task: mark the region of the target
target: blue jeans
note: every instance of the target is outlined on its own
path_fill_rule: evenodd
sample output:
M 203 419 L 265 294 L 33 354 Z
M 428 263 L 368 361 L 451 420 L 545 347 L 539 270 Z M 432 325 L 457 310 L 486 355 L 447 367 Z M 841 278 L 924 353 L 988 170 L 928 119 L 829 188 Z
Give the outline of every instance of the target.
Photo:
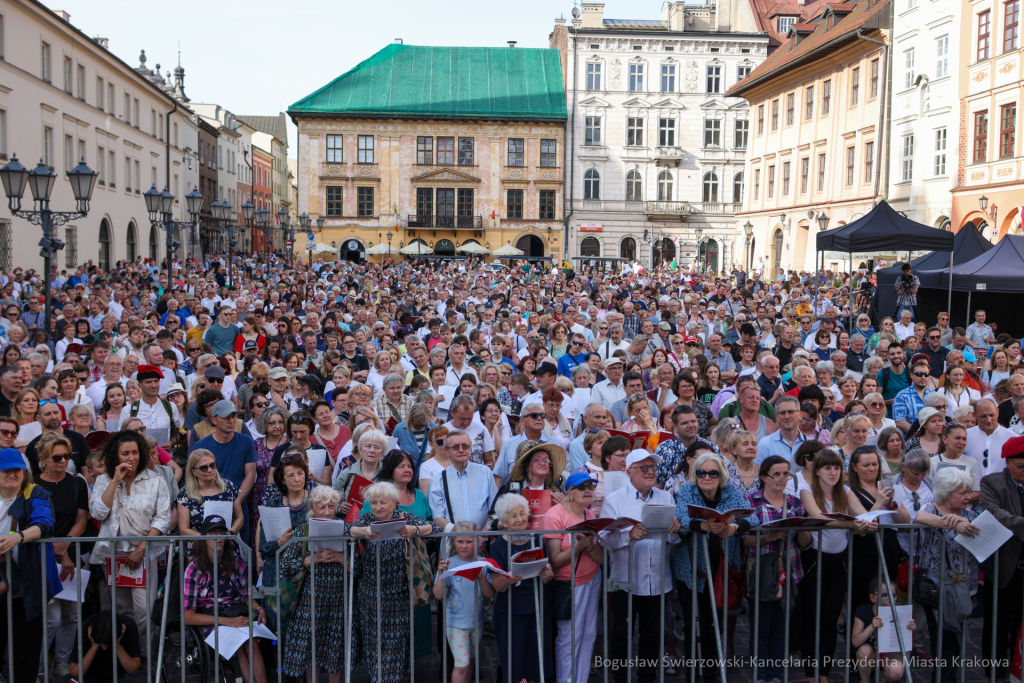
M 784 648 L 784 640 L 788 627 L 785 621 L 784 600 L 761 602 L 759 606 L 757 647 L 753 655 L 758 665 L 758 679 L 769 680 L 782 677 L 783 659 L 786 655 Z M 753 609 L 753 605 L 749 605 L 748 609 Z

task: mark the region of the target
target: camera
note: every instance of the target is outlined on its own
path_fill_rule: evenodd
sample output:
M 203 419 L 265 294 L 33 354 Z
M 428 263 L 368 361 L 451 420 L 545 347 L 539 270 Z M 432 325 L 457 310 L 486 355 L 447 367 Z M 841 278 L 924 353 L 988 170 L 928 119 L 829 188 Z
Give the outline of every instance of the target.
M 915 283 L 915 277 L 910 273 L 902 273 L 899 277 L 897 287 L 900 291 L 900 292 L 905 294 L 910 293 Z

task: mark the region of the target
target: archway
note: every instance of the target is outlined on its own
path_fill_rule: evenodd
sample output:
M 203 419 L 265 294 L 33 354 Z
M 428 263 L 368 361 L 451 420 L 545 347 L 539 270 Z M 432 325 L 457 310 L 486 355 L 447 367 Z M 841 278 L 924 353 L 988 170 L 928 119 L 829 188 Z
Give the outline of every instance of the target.
M 137 256 L 137 237 L 135 225 L 132 223 L 128 224 L 126 238 L 126 260 L 129 262 L 133 262 Z
M 582 239 L 580 246 L 580 255 L 587 257 L 601 257 L 601 246 L 599 241 L 595 237 L 589 236 Z
M 631 237 L 625 237 L 620 244 L 620 252 L 619 256 L 630 261 L 636 260 L 636 241 Z
M 438 256 L 455 256 L 455 247 L 454 243 L 447 239 L 442 239 L 437 242 L 434 248 L 434 254 Z
M 657 267 L 663 264 L 668 263 L 675 259 L 676 253 L 675 243 L 671 238 L 667 237 L 655 241 L 654 246 L 652 267 Z
M 699 254 L 700 254 L 700 262 L 705 271 L 718 272 L 719 250 L 717 241 L 712 238 L 707 238 L 701 242 Z
M 783 252 L 783 231 L 780 229 L 776 229 L 773 234 L 770 246 L 771 277 L 767 279 L 773 280 L 781 265 L 781 260 Z
M 98 255 L 99 267 L 105 271 L 109 271 L 111 263 L 111 248 L 110 227 L 108 221 L 104 218 L 101 222 L 99 233 L 99 251 Z
M 545 256 L 544 249 L 544 243 L 540 238 L 534 235 L 524 235 L 517 240 L 516 247 L 524 252 L 524 257 L 541 257 Z
M 360 239 L 352 237 L 343 240 L 339 246 L 337 256 L 338 260 L 351 262 L 356 264 L 363 263 L 366 257 L 365 252 L 365 246 Z
M 998 232 L 996 236 L 996 240 L 1000 239 L 1007 234 L 1015 234 L 1019 235 L 1021 232 L 1021 217 L 1016 207 L 1012 207 L 1006 216 L 1001 219 Z

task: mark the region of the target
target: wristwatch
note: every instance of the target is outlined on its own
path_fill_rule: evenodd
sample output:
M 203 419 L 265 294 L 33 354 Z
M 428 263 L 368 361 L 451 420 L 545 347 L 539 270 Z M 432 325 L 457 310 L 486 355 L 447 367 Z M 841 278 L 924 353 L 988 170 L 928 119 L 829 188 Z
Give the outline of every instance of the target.
M 24 541 L 25 539 L 24 534 L 22 531 L 18 531 L 17 534 L 19 535 L 20 539 L 19 543 L 25 542 Z

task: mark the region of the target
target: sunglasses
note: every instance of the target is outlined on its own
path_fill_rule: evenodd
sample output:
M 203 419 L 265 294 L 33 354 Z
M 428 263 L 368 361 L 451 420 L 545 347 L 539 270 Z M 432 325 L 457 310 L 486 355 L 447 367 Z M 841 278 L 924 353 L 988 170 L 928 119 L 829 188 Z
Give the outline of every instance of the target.
M 256 408 L 265 408 L 269 406 L 269 402 L 257 402 L 252 405 Z
M 575 487 L 577 490 L 586 491 L 592 491 L 596 489 L 596 484 L 591 482 L 589 483 L 585 483 Z
M 224 383 L 224 379 L 222 378 L 207 378 L 208 383 L 217 383 L 222 384 Z
M 59 401 L 55 398 L 50 398 L 52 399 L 39 400 L 38 404 L 39 406 L 43 406 L 47 404 L 48 403 L 54 403 L 55 405 Z
M 721 473 L 717 470 L 711 471 L 707 471 L 698 469 L 695 473 L 697 479 L 703 479 L 709 477 L 712 479 L 718 479 Z
M 657 470 L 655 465 L 635 465 L 634 467 L 642 473 L 647 474 Z
M 210 463 L 208 464 L 194 467 L 193 470 L 197 470 L 205 473 L 210 471 L 216 468 L 216 463 Z M 284 460 L 282 457 L 282 463 Z
M 70 456 L 66 454 L 59 454 L 55 455 L 51 455 L 50 460 L 55 463 L 60 463 L 70 459 Z
M 280 464 L 282 465 L 294 462 L 304 462 L 303 456 L 300 454 L 289 454 L 281 457 Z
M 523 417 L 530 419 L 540 419 L 544 417 L 544 413 L 533 412 L 525 415 Z

